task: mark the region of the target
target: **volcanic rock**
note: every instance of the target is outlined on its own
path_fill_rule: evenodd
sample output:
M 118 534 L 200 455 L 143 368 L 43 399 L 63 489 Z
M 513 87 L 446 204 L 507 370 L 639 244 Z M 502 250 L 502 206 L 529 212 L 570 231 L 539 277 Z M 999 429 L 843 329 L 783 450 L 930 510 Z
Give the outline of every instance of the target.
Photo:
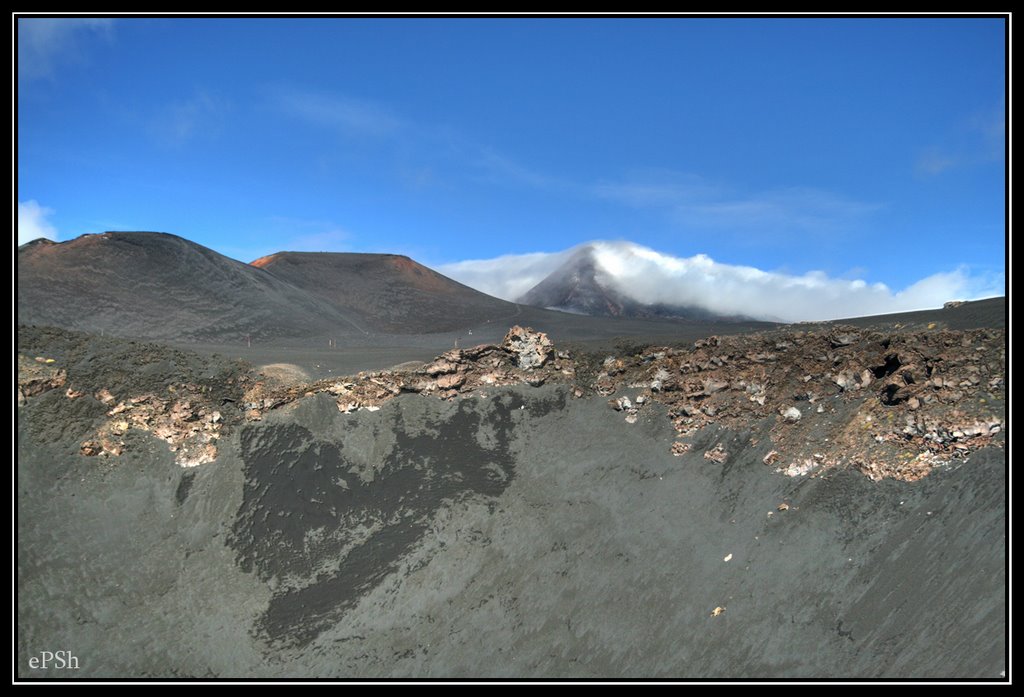
M 528 370 L 541 367 L 546 363 L 553 353 L 553 345 L 545 333 L 534 331 L 530 328 L 524 328 L 517 325 L 509 330 L 502 343 L 502 347 L 515 356 L 518 367 Z

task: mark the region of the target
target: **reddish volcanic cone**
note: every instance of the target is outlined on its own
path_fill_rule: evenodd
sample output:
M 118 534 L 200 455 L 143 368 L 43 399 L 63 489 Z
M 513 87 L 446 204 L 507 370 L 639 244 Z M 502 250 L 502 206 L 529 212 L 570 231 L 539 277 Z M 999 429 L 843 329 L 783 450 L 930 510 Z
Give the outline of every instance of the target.
M 283 252 L 257 259 L 252 265 L 353 315 L 356 321 L 371 330 L 398 333 L 428 333 L 455 330 L 514 315 L 517 310 L 514 305 L 474 290 L 440 274 L 404 256 L 385 254 Z

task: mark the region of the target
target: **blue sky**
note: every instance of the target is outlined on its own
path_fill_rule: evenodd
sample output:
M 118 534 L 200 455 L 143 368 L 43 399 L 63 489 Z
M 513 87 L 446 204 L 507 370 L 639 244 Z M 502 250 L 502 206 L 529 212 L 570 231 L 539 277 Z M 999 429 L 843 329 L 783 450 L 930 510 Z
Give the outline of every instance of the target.
M 278 250 L 398 252 L 451 270 L 453 262 L 563 250 L 589 240 L 628 240 L 678 259 L 704 254 L 716 262 L 794 276 L 817 272 L 831 279 L 861 280 L 897 291 L 936 274 L 959 273 L 975 292 L 1001 287 L 1005 264 L 1005 42 L 1002 18 L 542 19 L 121 19 L 110 20 L 18 19 L 18 167 L 19 235 L 46 234 L 61 240 L 101 230 L 156 230 L 176 233 L 244 261 Z

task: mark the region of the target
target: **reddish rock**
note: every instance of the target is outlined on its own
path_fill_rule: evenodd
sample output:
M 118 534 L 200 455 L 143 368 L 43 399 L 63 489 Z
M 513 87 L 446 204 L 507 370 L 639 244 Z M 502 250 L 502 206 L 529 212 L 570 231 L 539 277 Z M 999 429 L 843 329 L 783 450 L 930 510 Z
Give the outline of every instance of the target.
M 515 356 L 518 367 L 529 370 L 542 367 L 553 354 L 553 347 L 552 343 L 545 333 L 534 331 L 530 328 L 524 328 L 517 325 L 510 329 L 503 340 L 502 347 Z

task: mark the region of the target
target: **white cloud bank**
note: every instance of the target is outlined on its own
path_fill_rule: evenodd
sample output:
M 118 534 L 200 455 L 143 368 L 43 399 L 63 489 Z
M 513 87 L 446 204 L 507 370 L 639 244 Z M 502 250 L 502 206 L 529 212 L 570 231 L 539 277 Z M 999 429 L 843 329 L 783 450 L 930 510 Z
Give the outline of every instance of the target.
M 698 306 L 717 313 L 785 321 L 821 320 L 937 308 L 947 301 L 976 299 L 1004 294 L 1002 273 L 994 277 L 973 277 L 965 267 L 927 277 L 901 290 L 894 291 L 884 284 L 832 278 L 819 271 L 798 276 L 763 271 L 753 267 L 722 264 L 702 254 L 687 258 L 673 257 L 629 242 L 593 242 L 583 246 L 591 246 L 597 264 L 600 280 L 642 303 Z M 579 247 L 563 252 L 516 255 L 487 260 L 471 260 L 439 266 L 439 271 L 465 284 L 492 295 L 514 301 L 562 264 Z
M 439 272 L 466 285 L 493 296 L 511 301 L 515 301 L 556 269 L 570 256 L 574 249 L 556 253 L 534 253 L 518 255 L 509 255 L 486 260 L 470 260 L 435 266 Z
M 18 246 L 39 238 L 45 238 L 56 241 L 58 233 L 54 225 L 46 219 L 53 214 L 54 210 L 41 206 L 35 199 L 24 202 L 18 202 L 17 242 Z

